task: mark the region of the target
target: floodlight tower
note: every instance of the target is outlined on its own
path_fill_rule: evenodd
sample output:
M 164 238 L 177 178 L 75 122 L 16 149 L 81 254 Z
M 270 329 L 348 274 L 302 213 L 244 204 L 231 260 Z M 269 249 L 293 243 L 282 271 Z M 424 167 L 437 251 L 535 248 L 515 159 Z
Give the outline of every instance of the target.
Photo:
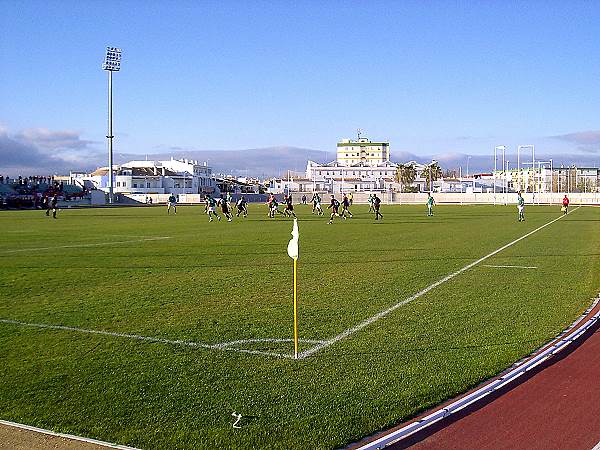
M 532 163 L 531 161 L 533 171 L 534 181 L 534 188 L 535 186 L 535 149 L 534 145 L 519 145 L 517 149 L 517 171 L 519 183 L 519 188 L 521 188 L 521 171 L 520 154 L 521 150 L 531 150 L 532 154 Z M 526 186 L 524 191 L 527 191 Z
M 109 47 L 106 48 L 106 54 L 105 61 L 102 66 L 103 70 L 108 71 L 108 130 L 106 138 L 108 139 L 108 145 L 109 159 L 108 163 L 109 167 L 109 177 L 108 181 L 109 193 L 109 202 L 111 205 L 114 201 L 113 174 L 113 151 L 112 146 L 113 142 L 112 119 L 112 73 L 120 70 L 121 56 L 121 48 Z

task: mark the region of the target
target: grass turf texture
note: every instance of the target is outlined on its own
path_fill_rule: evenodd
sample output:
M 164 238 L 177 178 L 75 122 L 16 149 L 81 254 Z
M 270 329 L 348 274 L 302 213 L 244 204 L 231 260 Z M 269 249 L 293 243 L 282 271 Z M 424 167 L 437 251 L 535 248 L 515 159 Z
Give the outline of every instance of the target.
M 303 360 L 293 360 L 0 323 L 0 418 L 145 448 L 336 448 L 402 421 L 493 376 L 559 333 L 588 306 L 600 288 L 600 208 L 581 208 L 348 337 Z M 208 223 L 201 207 L 179 207 L 177 215 L 167 216 L 164 207 L 75 210 L 60 211 L 58 221 L 32 211 L 0 212 L 0 318 L 215 344 L 239 339 L 292 338 L 292 263 L 286 253 L 292 221 L 267 218 L 265 206 L 250 205 L 250 218 Z M 311 216 L 309 206 L 297 205 L 300 233 L 299 288 L 299 326 L 301 339 L 327 340 L 560 215 L 557 207 L 527 207 L 525 223 L 518 223 L 515 206 L 439 206 L 429 218 L 423 206 L 383 206 L 384 221 L 375 222 L 365 206 L 353 207 L 354 219 L 326 225 L 327 217 Z M 292 353 L 292 343 L 245 344 L 250 349 Z M 539 269 L 489 268 L 482 264 L 535 266 Z M 242 429 L 232 429 L 233 411 L 243 414 Z

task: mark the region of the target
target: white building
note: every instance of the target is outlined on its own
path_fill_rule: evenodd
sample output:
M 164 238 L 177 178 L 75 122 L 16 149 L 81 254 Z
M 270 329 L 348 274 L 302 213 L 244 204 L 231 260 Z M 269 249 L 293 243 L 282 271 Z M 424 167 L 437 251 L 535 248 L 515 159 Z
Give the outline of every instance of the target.
M 372 142 L 366 138 L 360 138 L 360 132 L 356 141 L 345 139 L 337 143 L 337 161 L 340 166 L 376 166 L 390 161 L 389 142 Z
M 505 188 L 509 191 L 540 192 L 540 193 L 551 192 L 600 192 L 600 168 L 594 167 L 557 167 L 539 166 L 535 170 L 530 167 L 522 168 L 519 170 L 515 168 L 505 171 L 498 170 L 494 172 L 493 176 L 495 180 L 497 188 Z
M 200 165 L 197 161 L 181 160 L 172 159 L 165 161 L 131 161 L 121 165 L 113 165 L 113 175 L 114 179 L 113 189 L 114 193 L 131 194 L 189 194 L 218 193 L 217 185 L 211 169 L 206 163 Z M 109 171 L 108 167 L 102 167 L 89 174 L 72 174 L 76 183 L 88 189 L 100 189 L 108 193 L 108 185 Z
M 395 180 L 397 164 L 390 162 L 389 142 L 373 142 L 366 138 L 360 138 L 356 140 L 345 139 L 337 143 L 337 159 L 327 164 L 322 164 L 308 160 L 305 179 L 302 187 L 311 187 L 316 191 L 340 192 L 349 191 L 385 191 L 392 190 Z

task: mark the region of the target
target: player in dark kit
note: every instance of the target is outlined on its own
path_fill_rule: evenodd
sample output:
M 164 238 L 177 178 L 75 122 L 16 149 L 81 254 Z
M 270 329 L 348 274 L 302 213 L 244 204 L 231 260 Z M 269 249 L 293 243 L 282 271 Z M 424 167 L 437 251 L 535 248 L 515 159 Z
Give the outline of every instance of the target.
M 283 213 L 284 216 L 292 217 L 296 218 L 296 216 L 293 209 L 292 197 L 293 196 L 289 195 L 284 198 L 286 205 L 286 206 Z
M 52 198 L 48 201 L 47 206 L 46 212 L 46 216 L 49 216 L 50 211 L 52 210 L 52 216 L 55 220 L 57 217 L 56 218 L 57 210 L 57 206 L 58 198 L 56 194 L 54 194 Z
M 342 202 L 342 211 L 341 215 L 343 219 L 347 219 L 346 214 L 347 214 L 352 218 L 353 216 L 351 212 L 349 211 L 350 201 L 347 195 L 345 194 L 344 194 Z
M 232 216 L 230 212 L 229 204 L 223 196 L 222 194 L 219 201 L 223 213 L 227 218 L 227 219 L 230 223 L 232 220 Z
M 381 200 L 376 194 L 374 194 L 372 202 L 376 215 L 375 216 L 375 220 L 379 220 L 378 219 L 380 216 L 383 220 L 383 216 L 380 212 L 380 208 Z
M 327 223 L 331 225 L 336 214 L 339 218 L 339 210 L 340 202 L 336 200 L 334 195 L 331 195 L 331 198 L 330 205 L 326 208 L 331 209 L 330 221 Z
M 236 203 L 237 211 L 236 217 L 239 217 L 241 213 L 242 215 L 243 213 L 243 217 L 247 217 L 248 212 L 247 209 L 247 205 L 246 207 L 247 202 L 243 195 Z
M 284 214 L 279 210 L 278 206 L 279 206 L 277 201 L 273 195 L 273 197 L 269 203 L 269 215 L 270 219 L 275 217 L 275 213 L 282 214 Z
M 167 213 L 169 214 L 172 207 L 174 209 L 174 213 L 177 214 L 177 206 L 176 208 L 177 199 L 175 195 L 173 194 L 171 194 L 168 199 L 167 206 Z

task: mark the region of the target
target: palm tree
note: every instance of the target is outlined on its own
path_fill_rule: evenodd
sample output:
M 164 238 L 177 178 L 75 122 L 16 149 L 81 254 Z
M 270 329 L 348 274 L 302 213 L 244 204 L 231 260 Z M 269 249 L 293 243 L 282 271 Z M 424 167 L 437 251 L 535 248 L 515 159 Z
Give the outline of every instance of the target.
M 404 186 L 412 184 L 416 178 L 416 170 L 413 164 L 404 165 L 406 164 L 400 164 L 397 169 L 395 178 L 397 182 L 401 183 L 401 193 L 404 189 Z
M 441 178 L 442 176 L 442 170 L 437 161 L 426 166 L 427 168 L 423 170 L 422 175 L 426 181 L 426 185 L 429 185 L 431 191 L 433 188 L 433 182 Z M 429 178 L 431 174 L 431 179 Z

